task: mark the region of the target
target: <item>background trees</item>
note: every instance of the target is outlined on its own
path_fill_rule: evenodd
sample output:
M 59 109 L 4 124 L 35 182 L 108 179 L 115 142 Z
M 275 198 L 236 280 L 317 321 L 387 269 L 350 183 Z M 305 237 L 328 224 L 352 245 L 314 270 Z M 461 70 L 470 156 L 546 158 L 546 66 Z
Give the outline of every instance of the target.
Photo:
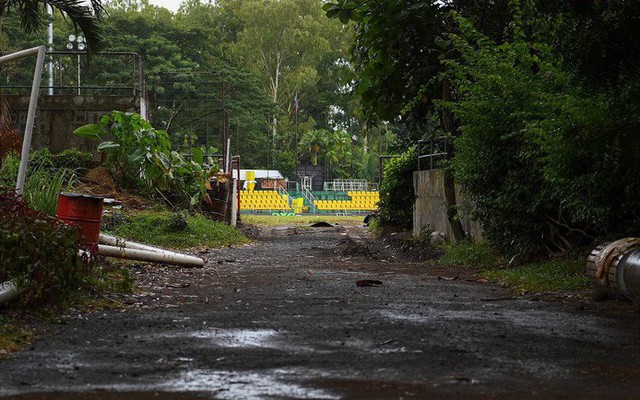
M 349 54 L 353 41 L 353 29 L 323 15 L 322 0 L 228 0 L 213 2 L 186 0 L 176 13 L 151 5 L 146 0 L 109 1 L 101 23 L 106 40 L 104 50 L 137 52 L 143 60 L 151 104 L 152 122 L 159 129 L 167 129 L 174 144 L 209 146 L 214 150 L 221 150 L 222 100 L 229 114 L 227 128 L 232 140 L 232 151 L 242 155 L 244 166 L 255 168 L 275 168 L 294 178 L 296 165 L 312 162 L 300 142 L 307 132 L 321 131 L 332 137 L 338 134 L 344 140 L 327 139 L 327 155 L 344 154 L 343 147 L 355 156 L 347 168 L 323 155 L 320 163 L 327 163 L 333 178 L 366 177 L 374 181 L 378 174 L 369 159 L 377 158 L 378 150 L 386 149 L 395 140 L 387 134 L 378 135 L 375 124 L 365 123 L 359 101 L 350 94 L 355 72 Z M 10 42 L 15 49 L 47 42 L 43 30 L 25 36 L 18 29 L 18 16 L 7 16 L 2 25 L 3 50 Z M 119 84 L 130 75 L 130 71 L 106 56 L 94 64 L 100 85 Z M 56 15 L 54 50 L 65 50 L 68 35 L 74 32 L 73 26 Z M 297 113 L 295 106 L 296 93 L 299 99 Z
M 358 91 L 366 108 L 387 119 L 400 118 L 409 135 L 402 137 L 409 142 L 439 130 L 455 137 L 451 168 L 477 207 L 476 217 L 482 223 L 488 239 L 505 253 L 522 260 L 529 257 L 567 252 L 576 246 L 596 240 L 638 233 L 638 165 L 637 114 L 640 58 L 634 56 L 639 49 L 636 7 L 629 2 L 477 1 L 468 0 L 436 1 L 337 0 L 324 6 L 328 16 L 356 22 L 357 44 L 353 56 L 358 62 Z M 400 199 L 387 206 L 400 206 Z

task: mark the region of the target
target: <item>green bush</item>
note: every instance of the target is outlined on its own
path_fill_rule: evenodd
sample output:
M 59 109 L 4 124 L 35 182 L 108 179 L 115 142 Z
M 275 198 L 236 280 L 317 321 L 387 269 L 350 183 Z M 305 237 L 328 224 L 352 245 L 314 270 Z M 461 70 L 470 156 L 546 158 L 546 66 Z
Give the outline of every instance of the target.
M 188 160 L 180 154 L 172 149 L 170 138 L 167 132 L 153 128 L 150 123 L 142 118 L 139 114 L 114 111 L 110 114 L 103 116 L 98 124 L 87 124 L 75 130 L 75 134 L 83 137 L 101 140 L 97 150 L 107 154 L 107 166 L 111 168 L 117 183 L 120 187 L 135 189 L 143 188 L 149 193 L 155 193 L 172 206 L 180 206 L 191 207 L 199 205 L 200 201 L 206 193 L 206 180 L 219 171 L 211 166 L 205 165 L 203 151 L 198 147 L 191 148 L 192 159 Z M 108 135 L 113 140 L 104 140 Z
M 22 293 L 18 300 L 24 304 L 46 304 L 63 302 L 68 299 L 80 288 L 87 284 L 87 268 L 78 255 L 79 237 L 77 230 L 44 214 L 31 210 L 26 203 L 13 194 L 0 193 L 0 281 L 15 279 Z
M 392 159 L 387 163 L 384 169 L 383 180 L 380 189 L 379 216 L 381 224 L 391 225 L 406 228 L 411 228 L 412 224 L 413 205 L 415 200 L 415 194 L 413 188 L 413 172 L 417 170 L 417 149 L 412 147 L 398 158 Z
M 34 151 L 30 158 L 30 163 L 36 165 L 41 165 L 48 170 L 54 172 L 60 169 L 65 169 L 71 171 L 76 174 L 80 174 L 85 170 L 91 167 L 93 158 L 92 154 L 75 149 L 67 149 L 57 154 L 53 154 L 46 148 Z
M 473 29 L 469 22 L 460 19 L 460 34 L 448 38 L 457 58 L 445 62 L 458 88 L 458 102 L 448 105 L 460 120 L 462 134 L 455 142 L 456 156 L 453 163 L 457 178 L 476 207 L 476 217 L 482 225 L 485 237 L 502 252 L 520 262 L 537 257 L 566 252 L 575 246 L 590 243 L 595 239 L 640 234 L 640 137 L 637 133 L 640 119 L 633 109 L 638 91 L 636 82 L 630 81 L 624 90 L 609 93 L 604 91 L 598 93 L 581 88 L 573 74 L 566 69 L 545 40 L 554 29 L 553 21 L 531 21 L 525 25 L 516 13 L 512 37 L 504 43 L 496 44 Z

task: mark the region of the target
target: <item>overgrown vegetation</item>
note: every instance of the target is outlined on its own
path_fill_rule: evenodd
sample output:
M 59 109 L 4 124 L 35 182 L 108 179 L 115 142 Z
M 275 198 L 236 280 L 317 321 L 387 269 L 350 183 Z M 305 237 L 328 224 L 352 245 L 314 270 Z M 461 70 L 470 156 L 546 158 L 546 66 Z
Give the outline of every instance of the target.
M 102 140 L 97 149 L 107 155 L 106 165 L 111 168 L 116 181 L 122 188 L 135 188 L 144 187 L 147 193 L 154 193 L 174 207 L 197 207 L 206 193 L 205 183 L 213 174 L 218 173 L 218 168 L 204 163 L 203 151 L 195 147 L 191 148 L 192 160 L 187 160 L 177 152 L 173 151 L 169 135 L 163 130 L 154 129 L 149 122 L 143 119 L 139 114 L 115 111 L 110 114 L 103 116 L 98 124 L 87 124 L 75 130 L 75 134 L 83 137 Z M 112 140 L 103 140 L 108 136 Z
M 640 123 L 635 113 L 626 110 L 632 100 L 627 89 L 613 96 L 605 92 L 588 91 L 575 84 L 576 77 L 565 69 L 548 38 L 559 29 L 552 20 L 524 16 L 516 5 L 513 33 L 499 45 L 476 30 L 468 20 L 458 18 L 461 33 L 448 36 L 456 58 L 446 62 L 452 80 L 457 76 L 458 99 L 448 105 L 460 119 L 462 133 L 455 143 L 457 152 L 454 164 L 458 179 L 476 206 L 476 215 L 488 240 L 508 256 L 530 257 L 566 252 L 578 244 L 591 243 L 594 237 L 625 236 L 637 232 L 640 225 L 640 156 L 635 152 L 623 152 L 621 144 L 640 150 L 640 140 L 635 132 Z M 624 122 L 619 120 L 619 115 L 629 115 Z
M 71 227 L 44 214 L 32 210 L 24 201 L 12 194 L 2 193 L 0 197 L 0 282 L 14 279 L 21 291 L 18 301 L 24 305 L 64 302 L 75 292 L 88 285 L 87 279 L 91 266 L 83 262 L 78 255 L 79 243 L 79 236 L 75 227 Z
M 413 146 L 403 154 L 388 161 L 384 169 L 384 178 L 380 190 L 379 213 L 379 219 L 382 224 L 388 224 L 406 228 L 410 228 L 412 225 L 413 204 L 415 200 L 415 196 L 413 188 L 413 172 L 417 170 L 417 149 Z
M 54 168 L 48 158 L 44 157 L 40 157 L 37 161 L 31 161 L 28 167 L 23 190 L 23 197 L 32 209 L 42 212 L 51 216 L 55 215 L 57 204 L 57 198 L 59 193 L 68 191 L 72 188 L 76 181 L 76 176 L 73 171 L 63 167 Z M 0 169 L 0 188 L 14 188 L 18 173 L 20 158 L 16 155 L 9 155 L 1 162 Z
M 508 260 L 500 256 L 496 249 L 486 242 L 475 243 L 466 240 L 458 242 L 448 242 L 438 247 L 444 250 L 444 256 L 436 261 L 440 265 L 456 268 L 462 267 L 474 271 L 476 275 L 495 281 L 521 292 L 531 292 L 574 291 L 588 289 L 592 284 L 591 279 L 584 274 L 584 261 L 579 257 L 566 256 L 553 258 L 545 261 L 530 263 L 513 267 Z
M 450 155 L 453 172 L 476 207 L 476 218 L 482 224 L 487 240 L 516 264 L 569 253 L 574 248 L 615 237 L 640 234 L 640 145 L 637 106 L 640 93 L 638 32 L 636 23 L 640 10 L 634 2 L 507 0 L 489 2 L 478 0 L 433 1 L 389 0 L 338 0 L 325 4 L 327 16 L 357 23 L 353 62 L 359 75 L 357 91 L 367 109 L 387 119 L 401 118 L 413 141 L 442 134 L 453 142 Z M 411 212 L 410 204 L 399 200 L 382 206 L 399 214 Z M 389 180 L 407 179 L 389 176 Z
M 116 226 L 111 233 L 135 241 L 140 241 L 152 245 L 181 249 L 188 249 L 196 247 L 216 247 L 234 244 L 242 244 L 248 241 L 244 235 L 228 225 L 214 221 L 200 214 L 192 215 L 186 215 L 181 213 L 161 212 L 144 212 L 139 214 L 131 216 L 128 223 Z
M 475 243 L 467 240 L 456 242 L 448 242 L 439 246 L 445 252 L 442 258 L 438 259 L 438 263 L 447 266 L 460 266 L 472 268 L 492 268 L 504 262 L 494 248 L 490 246 L 487 242 Z

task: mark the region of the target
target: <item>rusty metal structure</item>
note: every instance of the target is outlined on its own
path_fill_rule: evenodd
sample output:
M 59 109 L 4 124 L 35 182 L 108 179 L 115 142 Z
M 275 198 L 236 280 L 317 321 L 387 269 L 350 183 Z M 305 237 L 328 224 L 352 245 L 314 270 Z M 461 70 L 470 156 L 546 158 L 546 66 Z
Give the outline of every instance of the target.
M 630 300 L 635 300 L 640 298 L 640 238 L 625 238 L 605 245 L 599 246 L 590 253 L 587 260 L 587 274 L 595 278 L 598 284 L 604 287 L 618 291 Z

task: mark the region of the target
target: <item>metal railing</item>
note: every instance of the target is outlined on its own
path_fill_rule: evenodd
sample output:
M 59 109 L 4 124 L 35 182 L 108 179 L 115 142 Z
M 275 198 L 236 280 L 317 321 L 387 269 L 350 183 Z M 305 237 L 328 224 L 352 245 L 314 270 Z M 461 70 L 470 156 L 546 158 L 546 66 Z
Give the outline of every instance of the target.
M 442 136 L 431 139 L 418 141 L 418 171 L 425 169 L 432 170 L 436 168 L 439 161 L 447 159 L 448 153 L 448 139 Z
M 309 203 L 311 212 L 314 213 L 317 211 L 316 208 L 316 203 L 315 205 L 316 198 L 310 190 L 305 187 L 302 188 L 302 193 L 305 198 Z
M 335 179 L 331 181 L 324 182 L 324 191 L 367 191 L 369 187 L 367 180 L 359 179 Z
M 276 188 L 279 194 L 284 198 L 285 198 L 290 208 L 293 208 L 292 200 L 291 196 L 286 189 L 278 185 L 276 185 Z M 286 199 L 285 197 L 286 195 Z

